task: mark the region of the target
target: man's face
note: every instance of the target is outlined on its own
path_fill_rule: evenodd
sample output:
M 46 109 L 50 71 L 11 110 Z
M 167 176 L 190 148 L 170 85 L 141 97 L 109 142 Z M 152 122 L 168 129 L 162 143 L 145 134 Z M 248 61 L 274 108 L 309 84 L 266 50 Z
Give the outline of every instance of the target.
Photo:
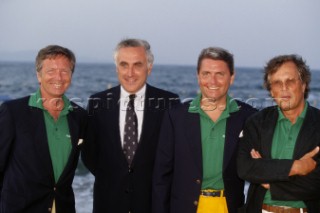
M 40 85 L 40 89 L 42 97 L 46 99 L 61 98 L 66 91 L 69 87 L 71 83 L 72 76 L 71 65 L 70 61 L 64 56 L 59 56 L 59 55 L 53 58 L 45 59 L 42 63 L 42 68 L 37 74 L 37 78 Z
M 198 81 L 199 85 L 202 95 L 202 102 L 206 100 L 215 104 L 225 104 L 227 93 L 230 86 L 234 80 L 234 75 L 231 76 L 230 71 L 227 65 L 228 64 L 221 60 L 203 59 L 199 70 L 198 77 Z
M 296 65 L 292 62 L 286 62 L 273 74 L 270 76 L 269 80 L 271 85 L 271 89 L 270 91 L 271 95 L 274 99 L 280 108 L 284 111 L 295 110 L 302 111 L 304 106 L 304 93 L 306 84 L 302 82 L 297 69 Z
M 116 59 L 116 63 L 119 82 L 127 92 L 132 94 L 137 92 L 143 87 L 147 80 L 148 75 L 151 73 L 152 65 L 148 65 L 147 60 L 147 56 L 144 47 L 127 47 L 119 49 L 118 55 Z

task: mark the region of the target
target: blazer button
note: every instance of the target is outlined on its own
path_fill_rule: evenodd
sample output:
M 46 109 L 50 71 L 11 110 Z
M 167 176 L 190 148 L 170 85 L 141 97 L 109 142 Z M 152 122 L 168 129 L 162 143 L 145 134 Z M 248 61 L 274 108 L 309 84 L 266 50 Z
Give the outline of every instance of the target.
M 197 184 L 201 184 L 201 180 L 197 179 L 196 182 Z
M 51 212 L 53 210 L 50 208 L 48 208 L 48 212 Z
M 194 201 L 193 203 L 196 207 L 198 205 L 198 201 Z

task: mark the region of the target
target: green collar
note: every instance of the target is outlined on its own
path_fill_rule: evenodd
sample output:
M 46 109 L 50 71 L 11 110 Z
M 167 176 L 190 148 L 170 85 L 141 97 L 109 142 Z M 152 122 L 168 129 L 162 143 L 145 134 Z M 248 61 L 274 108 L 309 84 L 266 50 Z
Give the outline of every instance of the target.
M 188 112 L 193 113 L 200 113 L 198 112 L 202 111 L 200 103 L 201 101 L 202 95 L 200 92 L 196 98 L 192 100 L 188 109 Z M 239 106 L 238 106 L 237 102 L 228 95 L 227 94 L 227 99 L 226 101 L 227 105 L 225 110 L 227 114 L 235 112 L 239 110 Z
M 305 101 L 305 105 L 303 110 L 302 113 L 297 117 L 303 119 L 304 119 L 306 115 L 306 112 L 308 107 L 308 103 L 309 102 Z M 279 115 L 278 120 L 278 121 L 282 120 L 287 119 L 284 115 L 279 106 L 277 107 Z
M 38 89 L 35 93 L 31 94 L 29 100 L 28 105 L 32 107 L 41 108 L 39 109 L 45 110 L 43 106 L 43 104 L 40 89 Z M 64 94 L 62 98 L 62 99 L 64 103 L 64 107 L 62 111 L 60 112 L 63 114 L 67 114 L 68 111 L 72 111 L 73 109 L 73 108 L 70 102 Z

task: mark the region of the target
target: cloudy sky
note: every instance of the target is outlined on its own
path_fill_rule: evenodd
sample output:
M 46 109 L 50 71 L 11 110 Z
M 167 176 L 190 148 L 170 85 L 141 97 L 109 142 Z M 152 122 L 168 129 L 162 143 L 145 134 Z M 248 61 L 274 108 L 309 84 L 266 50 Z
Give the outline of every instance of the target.
M 0 61 L 12 60 L 33 61 L 36 54 L 39 49 L 49 44 L 57 44 L 65 46 L 71 49 L 75 52 L 79 62 L 112 62 L 112 52 L 117 42 L 124 38 L 131 37 L 143 38 L 149 41 L 155 55 L 155 64 L 196 64 L 197 57 L 201 49 L 210 46 L 218 46 L 226 48 L 235 55 L 236 66 L 249 67 L 262 67 L 271 57 L 281 54 L 297 53 L 303 56 L 312 69 L 320 69 L 320 0 L 189 0 L 54 0 L 0 0 Z

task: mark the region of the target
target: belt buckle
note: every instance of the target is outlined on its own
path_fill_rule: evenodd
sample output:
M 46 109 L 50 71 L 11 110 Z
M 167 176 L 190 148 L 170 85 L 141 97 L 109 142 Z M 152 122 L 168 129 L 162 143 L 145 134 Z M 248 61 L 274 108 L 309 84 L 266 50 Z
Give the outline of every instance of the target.
M 208 190 L 201 190 L 201 195 L 205 196 L 218 197 L 222 197 L 224 196 L 223 192 L 225 191 L 221 190 L 214 190 L 208 189 L 210 190 L 206 189 Z

